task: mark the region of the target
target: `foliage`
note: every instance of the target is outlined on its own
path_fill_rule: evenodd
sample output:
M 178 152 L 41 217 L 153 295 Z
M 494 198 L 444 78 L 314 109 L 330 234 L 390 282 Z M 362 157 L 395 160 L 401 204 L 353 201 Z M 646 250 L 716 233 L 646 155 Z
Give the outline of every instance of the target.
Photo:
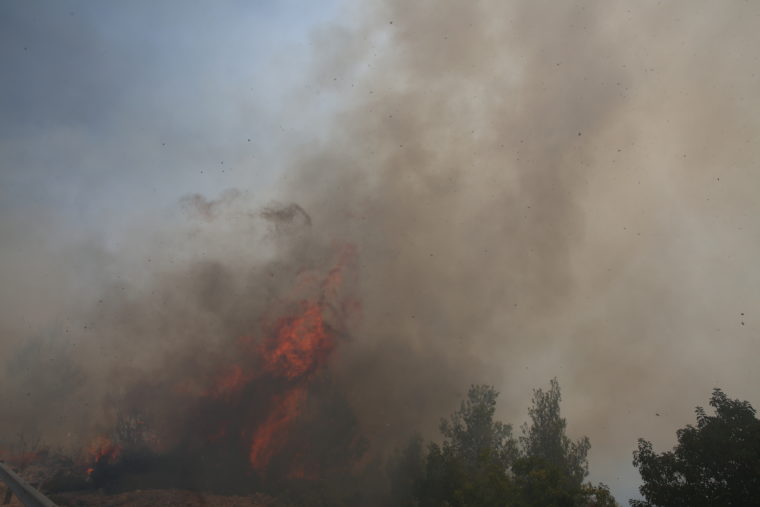
M 513 467 L 514 477 L 520 492 L 520 505 L 535 507 L 573 507 L 579 504 L 578 500 L 581 492 L 580 487 L 558 466 L 538 457 L 525 456 L 519 459 Z
M 541 388 L 534 390 L 533 405 L 529 410 L 529 414 L 532 424 L 522 426 L 524 436 L 520 438 L 524 454 L 528 456 L 538 458 L 567 475 L 574 485 L 579 487 L 583 480 L 588 474 L 588 468 L 587 455 L 590 448 L 590 441 L 586 436 L 575 442 L 571 441 L 565 434 L 566 420 L 560 416 L 561 393 L 558 381 L 555 377 L 550 382 L 550 388 L 545 393 Z
M 492 386 L 480 385 L 472 385 L 469 390 L 466 399 L 461 404 L 460 409 L 453 414 L 448 420 L 442 419 L 439 429 L 444 437 L 443 448 L 469 466 L 473 466 L 481 460 L 483 453 L 487 452 L 492 460 L 497 461 L 507 468 L 514 460 L 518 454 L 516 443 L 512 436 L 512 429 L 510 425 L 493 420 L 498 394 Z
M 632 506 L 733 506 L 756 505 L 760 498 L 760 421 L 755 416 L 755 409 L 746 401 L 729 399 L 720 389 L 714 389 L 710 402 L 715 411 L 715 416 L 708 416 L 700 406 L 696 408 L 697 426 L 688 425 L 677 431 L 678 443 L 673 450 L 659 454 L 655 453 L 650 442 L 640 439 L 632 463 L 639 469 L 643 482 L 640 491 L 647 501 L 631 501 Z
M 589 483 L 587 483 L 582 485 L 582 489 L 581 496 L 584 500 L 583 505 L 587 507 L 615 507 L 618 505 L 606 484 L 600 483 L 595 486 Z
M 394 489 L 398 491 L 403 488 L 412 493 L 411 499 L 397 505 L 418 505 L 422 507 L 448 505 L 504 506 L 504 500 L 512 496 L 513 485 L 508 473 L 509 467 L 518 455 L 516 442 L 511 435 L 511 426 L 494 419 L 497 393 L 492 386 L 474 385 L 469 388 L 467 397 L 450 417 L 441 421 L 440 430 L 444 438 L 441 445 L 431 443 L 424 458 L 424 466 L 419 468 L 419 477 L 414 486 L 402 483 Z M 421 448 L 421 439 L 407 447 L 402 463 L 409 469 L 414 467 Z
M 513 485 L 498 455 L 484 448 L 471 462 L 466 460 L 460 455 L 456 455 L 451 447 L 441 447 L 432 443 L 427 457 L 425 473 L 418 490 L 418 506 L 423 507 L 437 507 L 445 505 L 456 506 L 474 506 L 491 507 L 504 506 L 505 502 L 513 497 Z
M 397 454 L 388 469 L 392 484 L 390 505 L 413 507 L 467 506 L 472 507 L 612 507 L 617 505 L 605 485 L 581 484 L 587 472 L 588 438 L 573 442 L 565 435 L 565 420 L 560 417 L 559 405 L 560 397 L 559 386 L 555 378 L 546 392 L 539 389 L 534 392 L 533 405 L 529 410 L 532 425 L 523 427 L 522 451 L 512 436 L 510 425 L 494 420 L 497 393 L 493 387 L 482 385 L 471 386 L 459 409 L 441 422 L 440 430 L 444 438 L 441 444 L 431 443 L 425 450 L 421 437 L 414 437 L 404 450 Z

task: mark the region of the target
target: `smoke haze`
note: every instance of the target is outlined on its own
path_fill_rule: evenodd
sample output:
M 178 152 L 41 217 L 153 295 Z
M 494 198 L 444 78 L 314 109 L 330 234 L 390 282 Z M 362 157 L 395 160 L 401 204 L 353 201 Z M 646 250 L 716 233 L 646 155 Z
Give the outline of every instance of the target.
M 254 162 L 241 147 L 225 157 L 222 143 L 203 165 L 234 167 L 238 171 L 192 190 L 176 168 L 160 176 L 175 193 L 163 191 L 141 210 L 141 189 L 114 195 L 128 218 L 99 223 L 95 212 L 85 208 L 81 224 L 62 227 L 48 207 L 8 198 L 0 225 L 3 235 L 0 321 L 3 405 L 0 436 L 29 431 L 54 444 L 76 448 L 110 425 L 119 407 L 146 386 L 171 386 L 191 376 L 200 382 L 237 353 L 232 344 L 242 337 L 264 338 L 267 320 L 292 301 L 300 280 L 327 275 L 346 247 L 356 251 L 346 289 L 355 305 L 347 319 L 327 369 L 372 450 L 384 453 L 416 430 L 433 437 L 440 417 L 453 411 L 470 383 L 491 383 L 500 391 L 500 417 L 517 427 L 525 418 L 531 390 L 558 376 L 571 436 L 590 436 L 592 480 L 607 481 L 620 501 L 635 494 L 638 479 L 629 459 L 638 437 L 651 438 L 657 447 L 672 446 L 675 429 L 692 420 L 693 406 L 705 403 L 712 387 L 760 404 L 756 310 L 760 273 L 753 262 L 760 254 L 759 145 L 758 5 L 751 2 L 448 2 L 387 0 L 338 10 L 337 19 L 310 27 L 309 57 L 300 62 L 305 84 L 294 84 L 272 113 L 295 130 L 262 129 L 257 141 L 266 153 Z M 28 143 L 44 151 L 62 140 L 3 128 L 3 180 L 53 185 L 55 180 L 21 178 Z M 201 126 L 173 132 L 172 150 L 189 154 L 159 160 L 169 165 L 191 164 L 208 131 Z M 94 149 L 99 179 L 121 178 L 120 154 L 146 135 L 130 133 L 125 147 Z M 256 185 L 247 173 L 249 165 L 279 167 L 277 183 Z M 161 412 L 164 399 L 144 394 L 144 411 Z M 65 181 L 65 170 L 53 159 L 41 163 Z M 229 101 L 244 100 L 233 82 Z M 181 410 L 161 416 L 173 426 Z M 137 169 L 140 178 L 153 178 L 150 169 Z

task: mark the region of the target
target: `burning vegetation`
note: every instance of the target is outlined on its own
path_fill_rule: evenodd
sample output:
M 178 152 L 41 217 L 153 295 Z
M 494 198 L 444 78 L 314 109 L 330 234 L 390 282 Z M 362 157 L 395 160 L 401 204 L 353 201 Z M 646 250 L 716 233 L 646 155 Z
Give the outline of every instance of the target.
M 170 384 L 140 384 L 115 403 L 121 410 L 107 437 L 99 436 L 88 446 L 87 471 L 95 486 L 117 491 L 133 488 L 162 487 L 206 488 L 218 492 L 250 492 L 262 487 L 262 479 L 276 484 L 288 479 L 318 480 L 326 473 L 350 473 L 362 458 L 361 440 L 355 431 L 326 433 L 320 429 L 335 425 L 342 430 L 352 425 L 351 416 L 344 411 L 347 421 L 335 421 L 341 415 L 327 398 L 338 396 L 332 387 L 328 367 L 332 355 L 341 342 L 349 339 L 347 327 L 359 307 L 345 284 L 353 280 L 357 254 L 351 245 L 335 248 L 334 265 L 322 273 L 312 270 L 298 272 L 292 287 L 266 311 L 257 328 L 244 336 L 230 337 L 223 360 L 216 360 L 206 376 L 173 377 Z M 158 399 L 175 410 L 158 425 L 147 406 L 145 395 Z M 325 446 L 331 447 L 328 464 L 323 453 Z M 199 372 L 182 367 L 179 371 L 192 374 Z M 335 459 L 341 448 L 347 449 L 342 458 Z

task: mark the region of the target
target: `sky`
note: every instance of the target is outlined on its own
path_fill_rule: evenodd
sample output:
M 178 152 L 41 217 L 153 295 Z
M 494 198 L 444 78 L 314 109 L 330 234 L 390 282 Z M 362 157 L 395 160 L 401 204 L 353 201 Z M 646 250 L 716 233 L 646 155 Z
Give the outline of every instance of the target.
M 6 358 L 5 374 L 23 369 L 38 343 L 77 343 L 84 359 L 103 351 L 94 338 L 69 338 L 69 331 L 91 321 L 99 300 L 129 309 L 100 318 L 103 344 L 127 335 L 124 315 L 146 317 L 140 347 L 118 349 L 129 358 L 162 351 L 189 329 L 222 330 L 223 310 L 193 321 L 182 302 L 154 322 L 152 294 L 167 291 L 179 271 L 192 281 L 198 260 L 213 261 L 237 274 L 266 265 L 271 255 L 316 266 L 324 243 L 348 241 L 360 250 L 364 320 L 335 370 L 352 381 L 356 409 L 369 420 L 370 406 L 420 407 L 386 424 L 414 423 L 429 431 L 470 383 L 489 382 L 501 390 L 502 416 L 520 426 L 533 389 L 559 377 L 570 433 L 591 438 L 591 479 L 607 482 L 621 502 L 636 495 L 638 478 L 630 457 L 639 436 L 653 440 L 656 450 L 673 446 L 675 429 L 693 421 L 693 407 L 706 404 L 713 386 L 760 406 L 756 307 L 760 296 L 760 199 L 760 141 L 758 5 L 751 2 L 564 2 L 406 2 L 393 0 L 359 3 L 290 1 L 214 2 L 2 2 L 0 11 L 0 351 Z M 285 232 L 261 220 L 261 207 L 294 202 L 310 216 L 309 233 Z M 429 394 L 422 403 L 390 388 L 403 380 Z M 101 380 L 109 368 L 79 359 L 74 370 Z M 130 295 L 113 297 L 114 286 Z
M 160 216 L 165 224 L 181 215 L 181 197 L 196 193 L 215 196 L 230 188 L 240 188 L 264 202 L 281 169 L 277 144 L 303 130 L 308 107 L 301 119 L 281 113 L 290 90 L 308 87 L 309 58 L 313 58 L 312 31 L 336 15 L 337 5 L 324 2 L 220 2 L 211 10 L 196 2 L 152 2 L 107 3 L 65 2 L 4 2 L 0 9 L 0 56 L 4 77 L 0 83 L 0 153 L 0 206 L 3 218 L 2 272 L 7 290 L 0 295 L 14 322 L 39 320 L 41 308 L 57 307 L 47 285 L 88 286 L 96 274 L 93 260 L 77 254 L 78 248 L 113 253 L 123 252 L 127 234 Z M 65 269 L 51 261 L 63 255 L 73 257 Z M 50 305 L 41 304 L 40 292 L 50 296 Z M 133 255 L 144 263 L 146 255 L 141 251 Z M 324 106 L 314 100 L 315 110 Z
M 304 71 L 311 56 L 310 31 L 335 15 L 332 3 L 288 2 L 222 2 L 210 10 L 197 3 L 178 2 L 113 4 L 85 2 L 53 2 L 29 4 L 6 2 L 2 7 L 2 58 L 5 77 L 2 82 L 3 198 L 4 206 L 14 209 L 54 210 L 60 219 L 100 229 L 110 220 L 121 221 L 139 206 L 161 207 L 187 193 L 199 191 L 213 193 L 241 183 L 260 188 L 270 185 L 277 168 L 268 159 L 275 132 L 298 127 L 284 123 L 279 111 L 287 89 L 307 85 Z M 198 140 L 192 152 L 188 150 L 187 139 Z

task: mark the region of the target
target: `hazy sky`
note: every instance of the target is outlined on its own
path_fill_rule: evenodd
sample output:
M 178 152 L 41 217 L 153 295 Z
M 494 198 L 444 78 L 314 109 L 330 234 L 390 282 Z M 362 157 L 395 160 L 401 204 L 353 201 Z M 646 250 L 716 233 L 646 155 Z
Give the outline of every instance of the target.
M 218 2 L 212 10 L 198 2 L 10 2 L 0 5 L 2 78 L 0 99 L 3 166 L 1 186 L 3 207 L 10 213 L 54 213 L 70 225 L 103 228 L 111 221 L 122 222 L 140 209 L 163 207 L 191 191 L 215 194 L 225 188 L 242 185 L 256 189 L 270 185 L 277 168 L 270 160 L 272 143 L 286 130 L 298 127 L 287 123 L 279 111 L 288 91 L 296 87 L 310 87 L 305 75 L 314 50 L 310 40 L 315 27 L 335 16 L 333 2 Z
M 242 188 L 263 202 L 281 168 L 278 144 L 294 138 L 304 125 L 282 113 L 284 101 L 292 101 L 293 90 L 309 89 L 308 71 L 315 52 L 312 40 L 314 29 L 337 15 L 333 2 L 216 2 L 212 10 L 198 2 L 9 2 L 0 4 L 0 56 L 3 77 L 0 81 L 0 221 L 3 289 L 0 298 L 12 319 L 4 319 L 3 325 L 16 330 L 23 321 L 44 321 L 58 312 L 61 295 L 92 284 L 102 276 L 97 259 L 123 250 L 126 236 L 146 222 L 167 224 L 176 219 L 181 197 L 198 192 L 213 197 L 230 188 Z M 141 251 L 134 256 L 144 261 L 148 255 Z M 93 259 L 80 251 L 99 252 Z M 325 105 L 313 100 L 315 110 Z
M 760 140 L 760 3 L 739 1 L 615 2 L 377 1 L 348 5 L 338 1 L 122 2 L 6 2 L 0 3 L 0 344 L 9 372 L 33 337 L 63 334 L 113 283 L 160 272 L 188 251 L 234 267 L 270 248 L 266 231 L 250 242 L 241 219 L 272 200 L 299 202 L 314 220 L 308 247 L 339 237 L 357 245 L 363 262 L 366 344 L 376 362 L 361 363 L 362 340 L 338 371 L 361 373 L 358 392 L 373 404 L 391 367 L 415 369 L 415 360 L 382 359 L 407 348 L 441 369 L 425 378 L 399 375 L 424 387 L 446 377 L 463 385 L 442 388 L 419 423 L 434 421 L 468 383 L 487 381 L 501 389 L 504 417 L 517 424 L 525 417 L 531 389 L 559 376 L 571 434 L 591 437 L 591 479 L 607 481 L 622 502 L 635 494 L 638 476 L 630 461 L 638 436 L 653 439 L 657 449 L 673 444 L 675 429 L 693 421 L 693 406 L 706 403 L 713 386 L 759 406 L 760 229 Z M 102 328 L 121 334 L 123 325 L 105 319 Z M 214 218 L 198 225 L 192 212 Z M 408 402 L 388 395 L 389 406 Z

